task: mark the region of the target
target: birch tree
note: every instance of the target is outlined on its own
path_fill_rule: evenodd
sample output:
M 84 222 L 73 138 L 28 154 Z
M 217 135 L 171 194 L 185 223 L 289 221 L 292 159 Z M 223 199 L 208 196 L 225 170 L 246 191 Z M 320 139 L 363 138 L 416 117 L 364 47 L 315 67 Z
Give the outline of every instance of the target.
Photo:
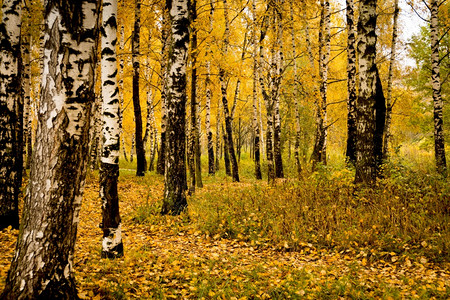
M 347 132 L 346 155 L 346 159 L 350 164 L 354 165 L 356 161 L 356 103 L 357 99 L 356 86 L 356 40 L 355 23 L 354 4 L 354 0 L 346 0 L 347 38 L 347 90 L 348 94 L 347 99 Z
M 383 159 L 388 159 L 389 140 L 391 136 L 390 127 L 391 127 L 392 111 L 393 104 L 392 99 L 393 72 L 396 59 L 396 51 L 398 31 L 398 25 L 399 7 L 398 0 L 395 0 L 394 4 L 393 27 L 391 46 L 390 58 L 388 74 L 387 90 L 386 103 L 386 120 L 384 132 L 383 137 Z
M 230 158 L 231 165 L 232 171 L 232 177 L 234 182 L 239 182 L 239 176 L 238 165 L 234 148 L 234 142 L 232 132 L 232 117 L 230 113 L 228 105 L 227 92 L 227 83 L 226 72 L 223 66 L 219 66 L 219 77 L 221 88 L 222 100 L 224 116 L 225 126 L 226 139 L 227 139 L 226 145 Z M 222 54 L 226 56 L 228 52 L 229 42 L 229 34 L 230 30 L 229 26 L 228 9 L 228 5 L 226 0 L 223 0 L 224 9 L 225 29 L 223 44 Z
M 320 0 L 321 10 L 321 14 L 319 34 L 319 58 L 320 96 L 320 101 L 316 101 L 316 129 L 315 142 L 313 152 L 311 159 L 313 163 L 313 170 L 316 164 L 320 162 L 326 164 L 326 158 L 327 126 L 327 107 L 328 85 L 328 65 L 330 53 L 330 4 L 328 0 Z
M 20 147 L 23 141 L 19 141 L 20 121 L 20 102 L 21 88 L 19 70 L 20 48 L 20 32 L 22 9 L 20 1 L 10 0 L 4 0 L 2 7 L 2 20 L 0 26 L 0 140 L 0 230 L 9 226 L 15 228 L 19 228 L 18 203 L 18 199 L 22 178 L 22 150 Z
M 139 55 L 140 57 L 140 32 L 141 4 L 141 0 L 135 0 L 135 15 L 133 36 L 132 43 L 132 54 L 133 76 L 133 101 L 135 124 L 135 142 L 137 162 L 137 167 L 136 176 L 144 176 L 146 169 L 145 152 L 143 142 L 143 133 L 142 116 L 140 102 L 139 80 L 140 68 Z
M 435 159 L 437 172 L 441 174 L 446 174 L 447 168 L 446 161 L 444 136 L 443 117 L 443 100 L 441 94 L 440 66 L 439 45 L 440 38 L 439 35 L 439 0 L 430 0 L 429 8 L 431 13 L 430 26 L 431 52 L 431 82 L 433 94 L 434 122 Z
M 123 255 L 123 248 L 121 228 L 121 220 L 119 210 L 119 202 L 117 186 L 118 182 L 119 170 L 120 132 L 120 116 L 119 91 L 117 81 L 117 56 L 116 52 L 117 36 L 117 0 L 103 0 L 102 24 L 101 37 L 101 67 L 102 97 L 103 101 L 102 112 L 103 126 L 102 130 L 103 142 L 101 155 L 100 174 L 100 197 L 102 201 L 102 228 L 103 232 L 102 251 L 101 257 L 113 258 Z
M 6 281 L 6 286 L 1 299 L 77 299 L 77 292 L 72 268 L 76 236 L 86 171 L 86 163 L 88 151 L 88 134 L 90 109 L 94 100 L 93 86 L 94 78 L 95 42 L 97 18 L 97 1 L 92 0 L 80 1 L 47 0 L 45 9 L 44 54 L 40 109 L 35 150 L 33 156 L 28 192 L 24 202 L 24 213 L 15 253 Z
M 198 119 L 200 118 L 198 111 L 199 106 L 197 96 L 197 57 L 198 53 L 197 44 L 197 29 L 194 25 L 197 19 L 197 0 L 191 0 L 190 21 L 191 27 L 191 50 L 190 48 L 192 69 L 191 74 L 191 137 L 193 145 L 194 166 L 194 170 L 195 174 L 192 174 L 194 181 L 193 183 L 199 188 L 203 187 L 201 172 L 201 160 L 200 137 L 200 131 Z
M 293 0 L 290 3 L 290 15 L 292 30 L 291 29 L 292 50 L 293 62 L 294 84 L 293 95 L 294 103 L 295 125 L 295 130 L 294 153 L 294 157 L 296 165 L 297 172 L 297 176 L 300 178 L 302 170 L 300 160 L 300 156 L 299 152 L 301 131 L 300 122 L 299 106 L 298 99 L 299 95 L 297 79 L 297 63 L 296 59 L 297 57 L 295 33 L 294 24 L 294 17 Z
M 212 54 L 211 47 L 211 43 L 210 39 L 207 39 L 206 66 L 206 77 L 205 81 L 206 89 L 206 96 L 205 111 L 206 109 L 205 123 L 207 138 L 208 160 L 208 171 L 209 175 L 215 174 L 214 148 L 213 134 L 211 128 L 211 101 L 212 97 L 211 80 L 211 58 Z M 209 34 L 211 34 L 213 29 L 214 3 L 214 0 L 210 0 L 210 4 L 209 27 Z
M 186 189 L 187 185 L 186 176 L 186 165 L 185 161 L 186 157 L 185 151 L 186 147 L 185 142 L 186 135 L 185 131 L 186 123 L 186 71 L 189 41 L 189 0 L 168 0 L 167 4 L 170 20 L 171 34 L 168 45 L 170 46 L 168 65 L 167 96 L 167 133 L 166 140 L 167 146 L 165 176 L 164 198 L 161 213 L 177 215 L 181 213 L 187 206 L 186 195 Z
M 276 50 L 275 54 L 272 59 L 273 69 L 274 67 L 272 78 L 273 81 L 272 86 L 272 101 L 274 106 L 273 115 L 273 121 L 274 129 L 273 127 L 274 139 L 274 153 L 275 175 L 278 178 L 283 178 L 284 176 L 282 157 L 281 140 L 281 128 L 280 105 L 280 95 L 282 86 L 281 85 L 282 81 L 284 64 L 283 41 L 283 26 L 282 13 L 284 0 L 278 0 L 273 7 L 274 17 L 274 33 L 276 37 L 275 46 L 274 50 Z
M 253 150 L 254 154 L 255 171 L 255 175 L 256 179 L 262 179 L 261 165 L 260 160 L 260 128 L 258 122 L 258 110 L 257 106 L 258 96 L 257 90 L 258 78 L 258 73 L 257 52 L 258 48 L 257 37 L 257 29 L 256 6 L 256 0 L 253 0 L 252 3 L 253 31 L 252 35 L 253 41 L 253 51 L 252 55 L 253 63 L 253 79 L 252 94 L 253 104 L 252 102 L 253 114 L 252 125 L 254 133 Z
M 358 42 L 357 47 L 359 62 L 359 96 L 357 106 L 357 132 L 356 155 L 356 169 L 355 182 L 360 182 L 369 184 L 374 182 L 376 178 L 376 161 L 374 149 L 374 140 L 376 128 L 375 104 L 376 100 L 377 67 L 375 62 L 376 56 L 376 43 L 377 39 L 376 32 L 376 22 L 377 18 L 376 11 L 377 0 L 361 0 L 359 8 L 358 35 Z

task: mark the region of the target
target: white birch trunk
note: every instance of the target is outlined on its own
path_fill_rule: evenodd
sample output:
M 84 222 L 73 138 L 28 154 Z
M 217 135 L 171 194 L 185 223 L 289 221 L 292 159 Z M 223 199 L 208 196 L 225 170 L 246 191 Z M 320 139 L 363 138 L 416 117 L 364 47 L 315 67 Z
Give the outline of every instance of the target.
M 103 0 L 101 51 L 101 71 L 102 93 L 102 119 L 103 123 L 102 134 L 102 138 L 103 142 L 101 156 L 100 181 L 100 189 L 99 193 L 102 200 L 102 228 L 103 232 L 102 249 L 102 257 L 114 258 L 123 255 L 123 248 L 117 186 L 119 171 L 120 135 L 121 128 L 120 119 L 120 111 L 119 90 L 117 80 L 117 55 L 116 51 L 117 37 L 117 0 Z
M 360 0 L 358 28 L 358 43 L 357 47 L 359 62 L 359 96 L 357 104 L 357 132 L 356 155 L 356 169 L 355 182 L 370 184 L 374 182 L 376 178 L 376 162 L 374 148 L 374 139 L 376 127 L 375 113 L 376 77 L 376 43 L 377 39 L 376 32 L 376 18 L 377 20 L 376 10 L 377 0 Z
M 88 148 L 88 132 L 93 95 L 95 48 L 95 28 L 97 24 L 96 1 L 50 1 L 46 1 L 44 64 L 38 125 L 36 143 L 31 169 L 30 182 L 24 204 L 24 217 L 17 243 L 17 247 L 7 279 L 3 299 L 76 299 L 77 295 L 72 267 L 77 229 L 85 179 Z
M 441 94 L 440 68 L 439 45 L 440 38 L 439 29 L 439 0 L 430 0 L 431 17 L 430 24 L 431 46 L 431 62 L 432 68 L 431 73 L 431 83 L 433 91 L 434 119 L 434 128 L 435 150 L 435 156 L 437 172 L 441 174 L 446 174 L 447 170 L 445 150 L 444 132 L 443 123 L 443 105 L 444 105 Z

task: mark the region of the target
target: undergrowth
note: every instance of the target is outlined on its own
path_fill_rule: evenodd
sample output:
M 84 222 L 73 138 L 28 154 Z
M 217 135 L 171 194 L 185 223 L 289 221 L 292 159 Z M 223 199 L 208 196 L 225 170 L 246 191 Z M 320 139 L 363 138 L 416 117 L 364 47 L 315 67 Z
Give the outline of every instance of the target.
M 448 180 L 435 175 L 420 173 L 407 166 L 399 164 L 385 165 L 384 178 L 380 179 L 374 187 L 366 188 L 353 185 L 354 171 L 344 168 L 339 170 L 323 167 L 299 180 L 282 180 L 273 185 L 251 180 L 246 183 L 232 184 L 220 184 L 206 190 L 201 190 L 189 199 L 189 213 L 192 223 L 200 230 L 208 235 L 248 241 L 255 245 L 278 247 L 285 250 L 304 251 L 316 251 L 324 248 L 339 251 L 351 251 L 366 258 L 369 263 L 375 260 L 399 261 L 424 260 L 438 263 L 449 262 L 450 232 L 450 187 Z

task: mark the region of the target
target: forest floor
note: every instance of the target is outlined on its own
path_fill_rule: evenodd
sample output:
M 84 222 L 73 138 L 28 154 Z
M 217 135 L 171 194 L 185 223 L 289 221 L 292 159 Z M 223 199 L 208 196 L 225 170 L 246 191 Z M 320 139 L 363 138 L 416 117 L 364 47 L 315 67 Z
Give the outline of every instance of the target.
M 281 181 L 275 187 L 248 179 L 240 183 L 233 183 L 224 176 L 204 179 L 205 186 L 189 198 L 189 211 L 177 217 L 158 215 L 163 189 L 163 177 L 151 173 L 140 179 L 128 170 L 121 170 L 119 186 L 125 256 L 114 260 L 100 258 L 102 232 L 99 227 L 101 210 L 98 194 L 98 176 L 94 171 L 88 175 L 80 220 L 74 267 L 80 297 L 87 299 L 319 299 L 450 299 L 450 267 L 448 257 L 448 224 L 438 224 L 432 235 L 422 237 L 415 241 L 402 238 L 398 247 L 387 248 L 382 245 L 396 243 L 390 240 L 383 244 L 376 241 L 386 238 L 376 227 L 381 225 L 365 224 L 365 216 L 355 215 L 358 230 L 375 230 L 368 235 L 357 234 L 349 229 L 343 235 L 356 236 L 345 241 L 330 224 L 325 227 L 326 236 L 322 236 L 320 228 L 311 227 L 304 210 L 302 217 L 306 235 L 302 235 L 299 228 L 292 230 L 287 204 L 278 203 L 273 207 L 284 212 L 283 225 L 277 226 L 276 217 L 257 213 L 270 210 L 257 201 L 267 196 L 275 202 L 284 192 L 291 200 L 296 194 L 295 185 Z M 0 290 L 3 289 L 17 234 L 16 230 L 0 231 Z M 239 205 L 244 210 L 225 211 L 221 205 L 231 200 L 230 205 Z M 242 201 L 254 201 L 245 209 Z M 336 219 L 340 219 L 339 213 L 330 213 Z M 316 215 L 311 221 L 322 223 Z M 348 214 L 355 214 L 347 209 Z

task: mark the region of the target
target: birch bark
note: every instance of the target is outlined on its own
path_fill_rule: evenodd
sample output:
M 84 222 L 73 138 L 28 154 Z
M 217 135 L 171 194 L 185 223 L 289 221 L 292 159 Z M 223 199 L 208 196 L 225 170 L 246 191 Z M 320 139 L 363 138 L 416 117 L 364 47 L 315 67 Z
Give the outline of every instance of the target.
M 15 253 L 6 281 L 6 286 L 1 299 L 78 299 L 72 268 L 75 242 L 85 178 L 88 147 L 90 113 L 94 95 L 93 90 L 95 58 L 95 43 L 97 19 L 97 1 L 92 0 L 80 1 L 59 1 L 47 0 L 45 11 L 45 42 L 41 98 L 36 143 L 31 169 L 30 182 L 24 204 L 23 223 L 20 230 Z
M 100 169 L 100 189 L 99 193 L 102 201 L 102 228 L 103 232 L 102 251 L 101 257 L 113 258 L 123 256 L 123 248 L 121 228 L 121 221 L 119 209 L 119 200 L 117 186 L 118 182 L 119 170 L 120 132 L 121 125 L 119 116 L 120 112 L 119 91 L 117 81 L 117 56 L 116 52 L 117 36 L 117 0 L 103 0 L 102 24 L 101 37 L 101 63 L 102 97 L 103 101 L 102 112 L 102 119 L 103 123 L 102 134 L 102 138 L 103 142 Z
M 445 150 L 444 132 L 443 123 L 443 102 L 441 94 L 440 68 L 439 45 L 439 4 L 439 0 L 430 0 L 431 17 L 430 24 L 431 46 L 431 64 L 432 68 L 431 73 L 431 82 L 433 93 L 434 121 L 435 158 L 437 172 L 441 174 L 446 174 L 447 170 Z
M 186 69 L 189 44 L 189 12 L 190 0 L 168 0 L 167 5 L 169 12 L 171 28 L 171 35 L 169 44 L 170 48 L 168 65 L 167 98 L 167 134 L 166 138 L 167 146 L 165 176 L 165 184 L 163 204 L 161 213 L 176 215 L 181 213 L 187 207 L 186 194 L 186 189 L 187 185 L 186 176 L 186 156 L 185 152 L 186 148 L 185 142 L 186 134 Z
M 376 43 L 377 39 L 376 30 L 376 22 L 377 18 L 376 11 L 377 0 L 362 0 L 359 7 L 358 36 L 358 42 L 357 47 L 359 62 L 359 96 L 357 104 L 357 132 L 356 155 L 356 169 L 355 182 L 370 184 L 374 182 L 376 178 L 376 163 L 374 141 L 376 126 L 376 118 L 375 114 L 376 96 L 377 68 L 375 63 L 376 55 Z

